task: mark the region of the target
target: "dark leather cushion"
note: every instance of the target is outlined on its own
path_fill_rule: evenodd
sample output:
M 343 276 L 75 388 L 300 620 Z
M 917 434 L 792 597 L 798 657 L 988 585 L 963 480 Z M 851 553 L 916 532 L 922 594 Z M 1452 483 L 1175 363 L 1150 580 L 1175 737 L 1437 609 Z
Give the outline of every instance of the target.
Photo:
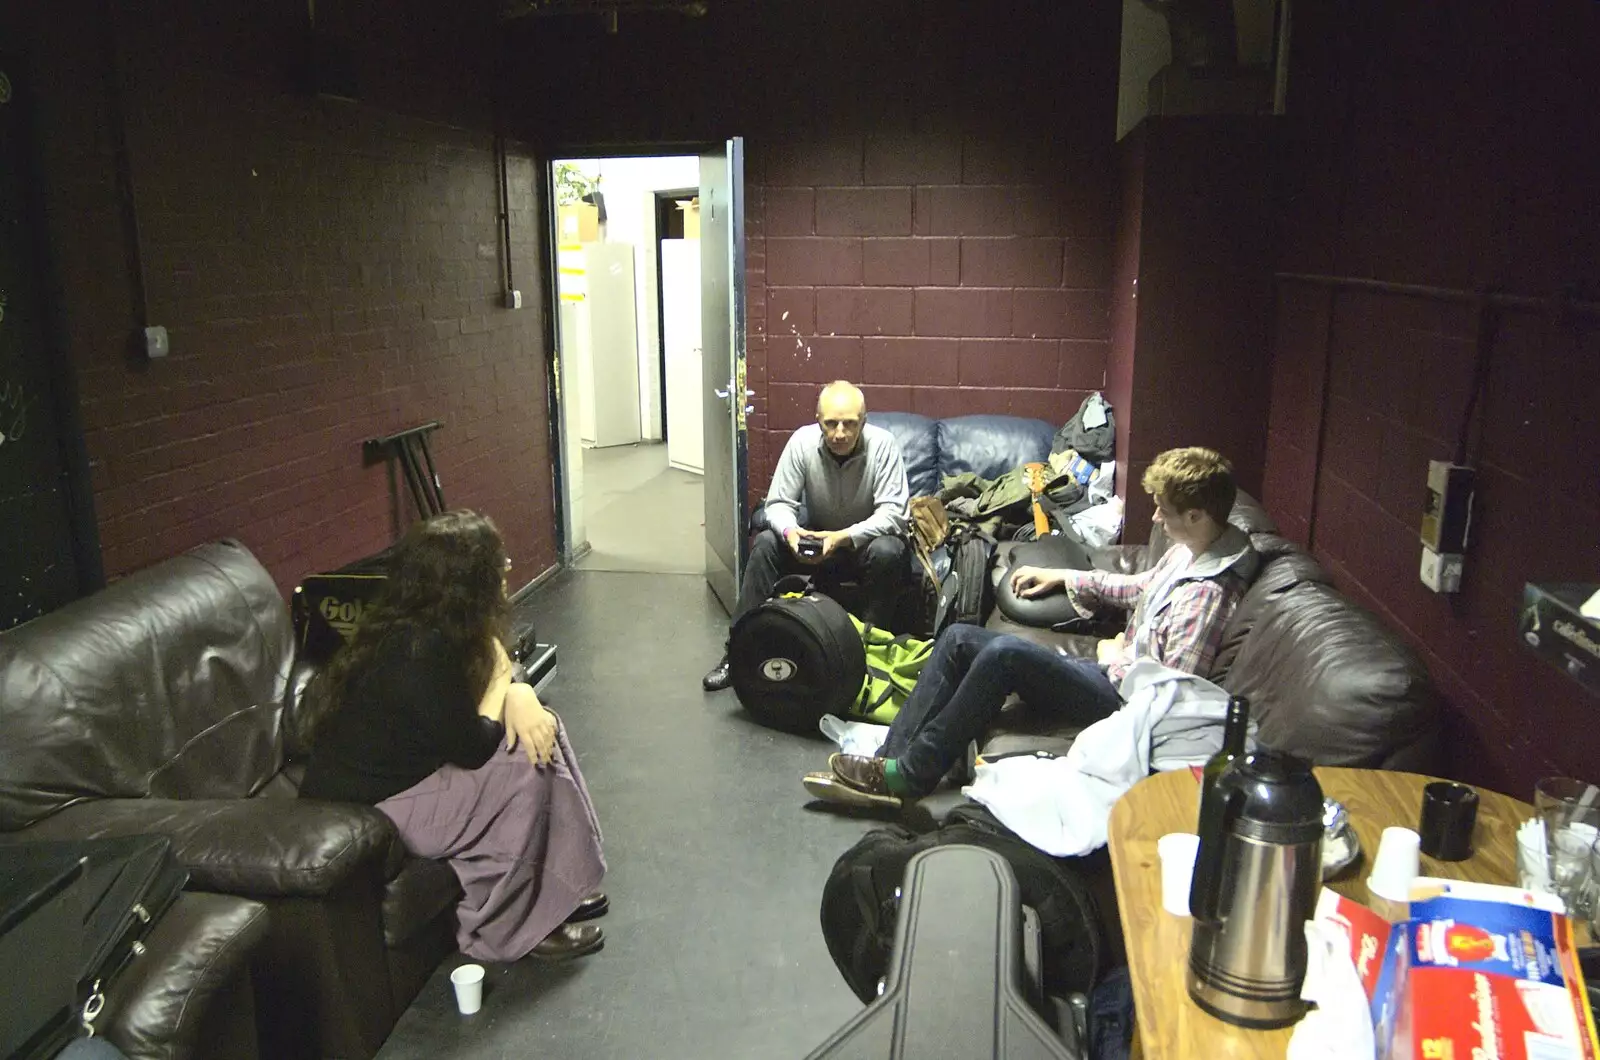
M 1008 551 L 1003 564 L 997 564 L 999 575 L 995 587 L 995 605 L 1005 616 L 1022 625 L 1047 628 L 1079 617 L 1065 592 L 1059 590 L 1037 598 L 1022 598 L 1012 591 L 1009 574 L 1018 566 L 1031 565 L 1049 568 L 1083 570 L 1093 569 L 1093 559 L 1086 547 L 1072 538 L 1061 535 L 1018 544 Z
M 444 912 L 453 909 L 463 893 L 456 874 L 448 861 L 410 857 L 399 874 L 386 885 L 382 906 L 385 943 L 391 948 L 402 947 Z
M 894 437 L 899 446 L 912 496 L 931 496 L 938 492 L 940 484 L 939 455 L 936 421 L 923 415 L 904 412 L 881 412 L 868 410 L 868 423 L 887 429 Z
M 1057 427 L 1043 420 L 1002 415 L 971 415 L 938 420 L 939 477 L 972 472 L 985 479 L 995 478 L 1025 463 L 1047 460 Z
M 201 546 L 116 582 L 102 590 L 8 631 L 0 643 L 0 830 L 18 830 L 75 801 L 94 797 L 243 798 L 280 769 L 283 751 L 277 733 L 284 679 L 294 650 L 289 612 L 271 576 L 241 543 L 224 540 Z
M 271 798 L 223 800 L 106 799 L 74 805 L 22 832 L 6 836 L 4 841 L 101 838 L 148 833 L 170 837 L 174 855 L 190 872 L 189 887 L 259 897 L 285 895 L 324 895 L 336 889 L 350 876 L 365 871 L 388 879 L 399 869 L 405 853 L 392 821 L 373 808 L 352 804 Z
M 1222 683 L 1230 692 L 1249 697 L 1262 744 L 1304 756 L 1319 764 L 1364 767 L 1381 766 L 1393 750 L 1429 739 L 1437 730 L 1437 705 L 1428 674 L 1414 654 L 1378 619 L 1324 584 L 1305 582 L 1264 597 L 1251 629 Z
M 144 943 L 146 948 L 115 980 L 97 1025 L 129 1058 L 213 1055 L 207 1049 L 215 1043 L 198 1040 L 209 1001 L 235 977 L 245 973 L 250 957 L 268 930 L 268 910 L 263 904 L 243 898 L 207 893 L 185 893 L 156 921 Z
M 1275 604 L 1277 597 L 1296 586 L 1305 583 L 1327 583 L 1326 574 L 1314 558 L 1286 539 L 1268 534 L 1254 534 L 1251 541 L 1262 561 L 1256 577 L 1241 598 L 1226 626 L 1212 669 L 1211 678 L 1218 683 L 1224 683 L 1244 643 L 1262 614 Z

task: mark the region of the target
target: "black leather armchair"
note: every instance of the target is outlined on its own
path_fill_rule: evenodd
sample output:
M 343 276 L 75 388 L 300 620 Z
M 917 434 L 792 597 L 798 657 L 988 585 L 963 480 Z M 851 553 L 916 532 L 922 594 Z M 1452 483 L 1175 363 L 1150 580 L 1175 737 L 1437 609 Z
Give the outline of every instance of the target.
M 190 889 L 234 896 L 264 905 L 268 914 L 251 969 L 263 1057 L 370 1057 L 438 961 L 454 949 L 454 904 L 460 891 L 449 865 L 408 857 L 389 819 L 369 807 L 297 800 L 292 713 L 309 671 L 296 665 L 289 612 L 270 576 L 241 543 L 224 541 L 193 549 L 0 637 L 0 842 L 156 833 L 171 837 L 176 855 L 190 870 Z

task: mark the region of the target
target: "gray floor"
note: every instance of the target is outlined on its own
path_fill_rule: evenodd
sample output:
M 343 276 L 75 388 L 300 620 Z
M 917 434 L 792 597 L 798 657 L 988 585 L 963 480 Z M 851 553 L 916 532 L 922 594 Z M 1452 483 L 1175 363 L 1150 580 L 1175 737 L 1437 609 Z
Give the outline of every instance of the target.
M 644 443 L 636 445 L 584 450 L 583 493 L 590 551 L 576 563 L 579 570 L 593 570 L 698 574 L 704 570 L 704 477 L 669 466 L 664 443 Z
M 559 644 L 559 671 L 546 697 L 569 728 L 604 826 L 612 912 L 601 921 L 608 941 L 603 952 L 562 966 L 525 962 L 489 968 L 484 1009 L 472 1018 L 456 1014 L 447 975 L 459 960 L 446 960 L 399 1023 L 379 1056 L 384 1060 L 468 1057 L 758 1060 L 802 1057 L 860 1007 L 829 959 L 817 922 L 821 888 L 833 861 L 872 823 L 807 809 L 799 775 L 824 763 L 828 745 L 762 729 L 743 715 L 731 692 L 703 694 L 698 679 L 720 651 L 726 618 L 699 576 L 575 571 L 560 576 L 519 606 L 519 620 L 532 615 L 539 637 Z

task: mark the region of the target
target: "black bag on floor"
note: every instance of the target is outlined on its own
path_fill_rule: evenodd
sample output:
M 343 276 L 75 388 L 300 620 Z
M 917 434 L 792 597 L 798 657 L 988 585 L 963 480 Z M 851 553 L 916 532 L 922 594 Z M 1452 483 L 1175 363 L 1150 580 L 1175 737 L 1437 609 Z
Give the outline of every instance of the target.
M 154 924 L 179 895 L 189 875 L 173 858 L 169 839 L 153 835 L 138 835 L 106 839 L 20 844 L 7 848 L 8 871 L 39 873 L 81 865 L 81 873 L 60 899 L 73 903 L 74 915 L 66 937 L 57 938 L 49 951 L 33 955 L 40 963 L 76 959 L 76 995 L 73 1007 L 59 1009 L 16 1056 L 30 1059 L 52 1057 L 69 1041 L 84 1033 L 94 1034 L 93 1021 L 100 1012 L 113 978 L 144 952 L 143 941 Z M 45 973 L 26 966 L 8 969 L 13 974 L 31 978 Z
M 942 633 L 949 625 L 961 623 L 983 625 L 994 608 L 994 589 L 989 573 L 996 551 L 996 540 L 967 522 L 952 522 L 946 544 L 951 556 L 950 571 L 941 587 L 934 634 Z
M 815 591 L 805 576 L 790 576 L 779 580 L 773 597 L 743 615 L 731 628 L 728 651 L 731 683 L 741 704 L 762 722 L 787 731 L 814 733 L 823 714 L 847 715 L 859 696 L 866 673 L 865 652 L 860 634 L 841 604 Z
M 1071 1009 L 1045 994 L 1041 980 L 1039 917 L 1022 903 L 1017 883 L 1004 858 L 992 851 L 966 844 L 945 844 L 921 852 L 909 860 L 899 902 L 899 911 L 884 991 L 811 1053 L 806 1060 L 920 1060 L 934 1056 L 1002 1060 L 1084 1060 L 1082 1041 Z
M 1044 990 L 1053 996 L 1091 992 L 1102 969 L 1105 947 L 1097 907 L 1092 892 L 1070 860 L 1055 858 L 1035 848 L 1004 827 L 982 806 L 957 807 L 944 827 L 919 835 L 896 825 L 869 832 L 837 860 L 824 887 L 820 914 L 822 930 L 829 952 L 848 985 L 864 1003 L 872 1000 L 886 971 L 894 939 L 898 892 L 911 857 L 925 849 L 955 843 L 979 846 L 1000 854 L 1010 864 L 1018 883 L 1023 904 L 1035 910 L 1040 920 Z M 973 916 L 992 916 L 992 910 L 973 910 Z

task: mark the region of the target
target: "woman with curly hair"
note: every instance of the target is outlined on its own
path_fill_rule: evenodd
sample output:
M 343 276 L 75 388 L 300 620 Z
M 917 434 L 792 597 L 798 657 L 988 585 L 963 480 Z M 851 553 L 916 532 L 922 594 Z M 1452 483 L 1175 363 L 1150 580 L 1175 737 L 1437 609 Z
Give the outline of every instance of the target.
M 371 804 L 393 820 L 407 849 L 420 857 L 449 860 L 465 892 L 457 911 L 460 952 L 479 961 L 514 961 L 528 954 L 558 960 L 591 953 L 604 943 L 598 926 L 578 923 L 606 912 L 607 898 L 595 890 L 605 871 L 598 820 L 562 725 L 527 684 L 516 681 L 504 644 L 509 607 L 504 579 L 508 564 L 500 535 L 490 519 L 469 511 L 450 511 L 414 525 L 395 550 L 384 587 L 350 639 L 308 690 L 304 724 L 313 745 L 301 797 Z

